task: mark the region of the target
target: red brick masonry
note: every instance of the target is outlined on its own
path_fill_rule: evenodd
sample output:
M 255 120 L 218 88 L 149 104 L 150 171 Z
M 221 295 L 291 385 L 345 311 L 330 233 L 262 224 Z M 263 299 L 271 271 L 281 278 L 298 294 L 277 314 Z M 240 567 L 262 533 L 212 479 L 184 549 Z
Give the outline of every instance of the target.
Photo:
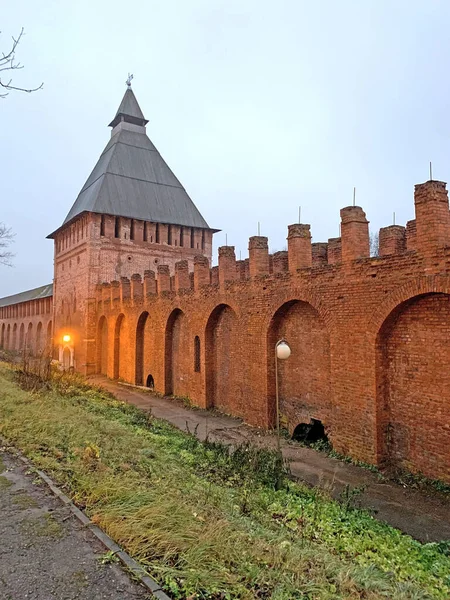
M 55 345 L 67 328 L 73 327 L 75 367 L 84 373 L 100 372 L 144 385 L 153 380 L 157 391 L 189 397 L 193 403 L 243 417 L 247 422 L 264 427 L 273 427 L 275 414 L 274 345 L 283 336 L 293 349 L 289 360 L 280 361 L 280 392 L 282 417 L 290 431 L 313 418 L 321 420 L 336 450 L 374 464 L 388 463 L 450 482 L 450 215 L 446 186 L 442 182 L 430 181 L 415 187 L 416 219 L 404 227 L 392 226 L 381 229 L 379 257 L 369 258 L 368 220 L 360 207 L 347 207 L 341 210 L 341 238 L 312 245 L 309 225 L 299 224 L 289 226 L 288 251 L 269 255 L 266 237 L 250 237 L 249 260 L 236 261 L 233 247 L 219 248 L 219 266 L 210 270 L 207 257 L 183 258 L 172 267 L 160 264 L 154 269 L 105 283 L 91 276 L 91 283 L 77 286 L 77 309 L 66 312 L 71 322 L 59 323 L 55 313 Z M 97 240 L 86 241 L 87 258 Z

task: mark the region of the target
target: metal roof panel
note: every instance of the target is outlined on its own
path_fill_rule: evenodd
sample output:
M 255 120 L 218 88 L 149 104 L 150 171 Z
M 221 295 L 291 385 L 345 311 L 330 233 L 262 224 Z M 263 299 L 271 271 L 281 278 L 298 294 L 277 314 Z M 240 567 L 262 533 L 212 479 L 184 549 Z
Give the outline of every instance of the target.
M 43 286 L 30 290 L 13 295 L 2 298 L 0 298 L 0 307 L 3 307 L 12 305 L 33 300 L 41 299 L 53 296 L 53 284 L 49 284 L 44 286 Z

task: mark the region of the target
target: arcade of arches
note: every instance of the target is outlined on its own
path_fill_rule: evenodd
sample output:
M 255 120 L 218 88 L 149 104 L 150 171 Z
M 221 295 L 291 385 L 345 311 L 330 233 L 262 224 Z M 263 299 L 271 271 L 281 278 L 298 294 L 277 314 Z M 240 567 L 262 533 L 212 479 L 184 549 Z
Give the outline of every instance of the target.
M 12 352 L 21 352 L 26 351 L 27 355 L 38 358 L 39 357 L 52 354 L 52 320 L 45 321 L 39 320 L 34 325 L 33 321 L 8 324 L 4 323 L 0 326 L 0 348 Z
M 267 427 L 275 426 L 275 405 L 274 348 L 277 341 L 283 338 L 289 342 L 292 351 L 289 360 L 279 362 L 280 422 L 292 435 L 313 423 L 324 432 L 337 449 L 384 465 L 390 465 L 450 480 L 447 455 L 450 444 L 450 296 L 443 294 L 421 294 L 401 303 L 380 321 L 373 335 L 354 336 L 335 321 L 329 320 L 322 309 L 303 299 L 290 299 L 259 314 L 245 311 L 226 302 L 220 302 L 204 311 L 196 304 L 173 305 L 169 299 L 159 298 L 146 310 L 137 308 L 102 314 L 98 321 L 97 371 L 155 389 L 166 394 L 189 398 L 194 404 L 242 417 L 251 424 Z M 367 374 L 373 373 L 374 428 L 372 432 L 366 424 L 372 420 L 369 409 L 371 399 L 353 403 L 349 397 L 342 399 L 342 386 L 354 394 L 366 394 L 372 384 L 365 380 L 359 393 L 350 369 L 346 373 L 341 361 L 352 360 L 358 375 L 361 371 L 361 356 L 372 361 L 367 367 Z M 370 439 L 373 434 L 372 454 L 361 452 L 351 441 L 357 439 L 358 424 L 364 425 L 364 447 L 370 449 Z

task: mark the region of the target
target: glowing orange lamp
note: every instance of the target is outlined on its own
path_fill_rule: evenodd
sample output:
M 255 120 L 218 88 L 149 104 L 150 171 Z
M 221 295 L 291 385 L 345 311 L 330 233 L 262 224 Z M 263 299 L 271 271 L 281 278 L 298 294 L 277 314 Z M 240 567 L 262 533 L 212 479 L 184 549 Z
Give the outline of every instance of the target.
M 63 335 L 63 342 L 68 343 L 70 342 L 71 338 L 71 336 L 67 334 Z

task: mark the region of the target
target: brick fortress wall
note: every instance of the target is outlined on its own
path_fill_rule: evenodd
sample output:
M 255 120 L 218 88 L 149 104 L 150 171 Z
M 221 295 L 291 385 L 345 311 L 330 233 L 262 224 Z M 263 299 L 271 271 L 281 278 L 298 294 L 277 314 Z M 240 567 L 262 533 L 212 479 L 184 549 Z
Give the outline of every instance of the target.
M 269 255 L 267 237 L 250 237 L 248 260 L 236 261 L 233 247 L 219 248 L 219 266 L 211 269 L 205 256 L 194 259 L 193 273 L 187 260 L 177 261 L 173 277 L 168 266 L 159 264 L 156 269 L 96 286 L 95 308 L 96 370 L 137 384 L 153 383 L 159 392 L 189 397 L 194 404 L 241 416 L 251 424 L 264 427 L 275 425 L 274 344 L 283 336 L 293 349 L 290 359 L 280 362 L 281 417 L 291 433 L 298 424 L 320 419 L 337 451 L 371 463 L 390 464 L 450 481 L 450 335 L 450 221 L 446 186 L 443 182 L 431 181 L 415 187 L 416 218 L 405 227 L 391 226 L 380 230 L 379 257 L 369 258 L 368 221 L 361 207 L 347 207 L 341 210 L 341 237 L 312 245 L 309 224 L 290 225 L 288 232 L 288 251 Z
M 210 268 L 210 248 L 185 247 L 179 261 L 179 237 L 173 248 L 161 241 L 128 240 L 132 222 L 123 221 L 119 239 L 113 239 L 108 218 L 90 214 L 64 230 L 55 241 L 55 285 L 54 308 L 48 298 L 43 322 L 43 307 L 4 307 L 0 313 L 0 346 L 19 349 L 22 329 L 31 328 L 28 341 L 42 320 L 41 331 L 51 326 L 51 311 L 55 313 L 55 345 L 68 326 L 74 333 L 75 367 L 83 372 L 98 372 L 143 385 L 153 383 L 159 392 L 189 397 L 194 404 L 241 416 L 254 426 L 273 427 L 275 420 L 274 345 L 283 336 L 293 349 L 289 360 L 279 362 L 282 421 L 292 434 L 297 425 L 315 419 L 321 420 L 336 450 L 372 464 L 389 464 L 450 482 L 450 265 L 450 222 L 447 190 L 443 182 L 430 181 L 415 187 L 416 218 L 403 227 L 397 225 L 380 229 L 379 257 L 369 258 L 368 220 L 360 207 L 347 207 L 341 210 L 341 237 L 312 245 L 309 225 L 297 224 L 288 227 L 288 251 L 269 255 L 267 237 L 250 237 L 248 260 L 236 261 L 233 246 L 219 248 L 219 267 Z M 161 259 L 153 267 L 154 251 Z

